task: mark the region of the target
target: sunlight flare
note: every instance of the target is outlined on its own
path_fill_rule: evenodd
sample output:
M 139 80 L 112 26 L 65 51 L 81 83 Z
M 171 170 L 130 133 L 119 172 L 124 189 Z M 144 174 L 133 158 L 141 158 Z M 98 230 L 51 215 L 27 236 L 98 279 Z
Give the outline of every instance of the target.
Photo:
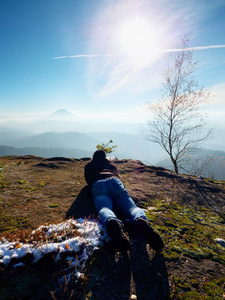
M 121 44 L 122 51 L 129 54 L 133 56 L 139 56 L 154 52 L 156 51 L 157 37 L 154 28 L 150 26 L 150 22 L 149 24 L 145 19 L 135 18 L 135 19 L 125 22 L 121 27 L 120 33 L 119 36 Z

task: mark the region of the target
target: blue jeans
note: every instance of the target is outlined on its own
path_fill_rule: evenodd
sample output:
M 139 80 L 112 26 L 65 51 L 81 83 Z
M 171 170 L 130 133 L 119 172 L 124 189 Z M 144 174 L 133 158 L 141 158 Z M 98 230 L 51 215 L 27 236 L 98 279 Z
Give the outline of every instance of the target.
M 92 195 L 96 209 L 99 215 L 101 222 L 104 224 L 111 218 L 119 220 L 113 211 L 114 205 L 124 216 L 132 221 L 136 220 L 138 218 L 142 218 L 147 219 L 146 215 L 142 209 L 136 206 L 136 205 L 130 196 L 122 183 L 119 179 L 114 177 L 109 178 L 100 180 L 95 183 L 92 188 Z

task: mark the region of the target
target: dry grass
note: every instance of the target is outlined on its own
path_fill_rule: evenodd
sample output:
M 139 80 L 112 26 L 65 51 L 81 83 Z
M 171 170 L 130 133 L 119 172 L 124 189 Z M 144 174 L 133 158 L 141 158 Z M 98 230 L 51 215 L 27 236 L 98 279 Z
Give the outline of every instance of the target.
M 74 195 L 78 195 L 81 189 L 85 184 L 83 173 L 85 162 L 81 161 L 75 161 L 67 162 L 62 161 L 50 162 L 46 161 L 44 166 L 37 166 L 40 162 L 40 158 L 32 157 L 28 158 L 24 157 L 6 157 L 0 159 L 0 162 L 3 167 L 3 171 L 1 174 L 0 182 L 2 183 L 1 188 L 0 208 L 2 221 L 0 224 L 1 234 L 6 236 L 8 232 L 13 232 L 18 231 L 18 235 L 21 235 L 20 229 L 32 230 L 44 224 L 57 223 L 63 221 L 68 210 L 74 199 Z
M 153 251 L 134 242 L 134 247 L 128 256 L 121 256 L 116 253 L 112 254 L 110 249 L 103 250 L 94 257 L 87 268 L 86 275 L 81 284 L 68 286 L 64 286 L 59 294 L 52 293 L 52 298 L 63 299 L 110 299 L 112 292 L 120 299 L 126 295 L 128 300 L 131 294 L 135 294 L 141 299 L 145 299 L 155 291 L 154 285 L 158 288 L 158 292 L 164 295 L 165 287 L 170 290 L 170 299 L 202 299 L 207 296 L 209 300 L 221 298 L 221 291 L 225 286 L 224 258 L 222 246 L 216 245 L 213 239 L 217 237 L 223 237 L 225 217 L 225 187 L 224 182 L 216 182 L 205 180 L 198 180 L 194 177 L 173 174 L 169 171 L 159 168 L 145 166 L 140 161 L 122 160 L 116 162 L 122 181 L 138 205 L 148 210 L 148 215 L 154 226 L 162 235 L 167 246 L 161 257 L 154 256 Z M 3 170 L 0 174 L 0 235 L 10 240 L 26 241 L 30 237 L 31 231 L 42 225 L 53 223 L 58 223 L 65 220 L 66 213 L 82 189 L 86 185 L 83 174 L 86 161 L 71 159 L 46 159 L 30 156 L 25 157 L 0 157 L 0 166 Z M 54 280 L 60 274 L 55 274 L 56 267 L 52 259 L 47 259 L 38 264 L 33 275 L 32 268 L 20 272 L 20 278 L 23 278 L 22 282 L 17 282 L 18 273 L 12 274 L 11 270 L 4 273 L 1 279 L 4 285 L 13 276 L 15 282 L 8 284 L 7 289 L 7 297 L 2 299 L 14 299 L 6 298 L 11 294 L 30 299 L 44 299 L 54 287 Z M 32 283 L 34 292 L 42 291 L 40 295 L 35 297 L 31 292 L 22 289 Z M 44 277 L 46 284 L 41 284 Z M 167 299 L 162 297 L 155 300 Z

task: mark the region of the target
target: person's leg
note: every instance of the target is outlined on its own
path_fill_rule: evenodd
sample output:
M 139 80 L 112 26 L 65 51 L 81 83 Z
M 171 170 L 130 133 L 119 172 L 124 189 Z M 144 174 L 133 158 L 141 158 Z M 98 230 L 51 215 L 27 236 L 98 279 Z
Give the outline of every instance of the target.
M 110 219 L 117 218 L 113 211 L 113 201 L 111 197 L 109 196 L 106 180 L 100 180 L 95 183 L 92 188 L 92 195 L 95 207 L 97 211 L 101 221 L 103 224 L 103 225 Z
M 119 179 L 115 178 L 111 178 L 108 182 L 110 193 L 112 197 L 114 202 L 124 215 L 134 221 L 137 232 L 144 238 L 145 242 L 151 246 L 155 251 L 159 251 L 163 249 L 164 245 L 162 239 L 158 233 L 152 228 L 148 219 L 145 213 L 141 208 L 137 207 L 122 183 Z
M 108 234 L 111 238 L 114 246 L 118 251 L 125 252 L 131 248 L 131 244 L 130 242 L 125 235 L 122 227 L 122 223 L 118 221 L 118 220 L 114 218 L 115 219 L 109 219 L 106 223 L 106 227 Z
M 107 183 L 109 187 L 110 196 L 113 198 L 113 202 L 122 213 L 124 216 L 134 221 L 139 218 L 143 218 L 147 220 L 144 210 L 137 206 L 136 205 L 125 188 L 122 182 L 117 178 L 111 177 L 113 178 L 108 179 Z
M 116 216 L 113 211 L 113 201 L 109 194 L 107 182 L 107 180 L 100 180 L 93 185 L 92 190 L 92 195 L 96 209 L 97 209 L 101 222 L 105 225 L 108 233 L 112 240 L 112 242 L 116 249 L 120 251 L 126 251 L 130 249 L 131 245 L 129 241 L 126 237 L 122 229 L 122 223 Z

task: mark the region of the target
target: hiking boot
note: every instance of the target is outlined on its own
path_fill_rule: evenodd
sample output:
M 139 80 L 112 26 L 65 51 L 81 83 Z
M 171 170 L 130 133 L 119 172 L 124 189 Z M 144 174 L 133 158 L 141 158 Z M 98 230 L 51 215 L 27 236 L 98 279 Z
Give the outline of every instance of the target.
M 115 219 L 111 219 L 107 221 L 106 225 L 107 231 L 112 240 L 112 242 L 114 246 L 117 250 L 121 252 L 125 252 L 131 248 L 131 244 L 129 240 L 126 237 L 122 229 L 122 226 L 120 222 Z
M 142 218 L 138 218 L 136 221 L 136 227 L 137 231 L 145 241 L 147 245 L 148 243 L 152 249 L 156 251 L 162 251 L 163 247 L 164 249 L 164 244 L 162 239 L 158 233 L 152 228 L 148 220 Z

